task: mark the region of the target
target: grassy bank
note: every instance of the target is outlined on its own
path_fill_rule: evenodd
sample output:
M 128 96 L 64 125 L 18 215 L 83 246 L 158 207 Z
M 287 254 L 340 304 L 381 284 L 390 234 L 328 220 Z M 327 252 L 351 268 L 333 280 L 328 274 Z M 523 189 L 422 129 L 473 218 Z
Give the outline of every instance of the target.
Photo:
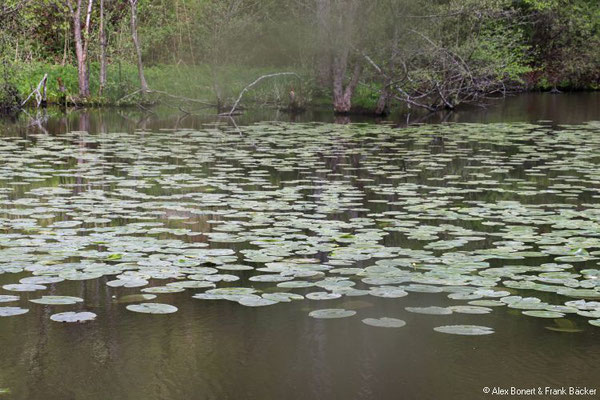
M 194 66 L 178 65 L 156 65 L 145 68 L 145 75 L 151 90 L 166 92 L 179 96 L 202 100 L 212 104 L 217 104 L 217 92 L 225 104 L 232 104 L 243 88 L 262 75 L 283 71 L 263 68 L 221 67 L 214 74 L 207 65 Z M 70 65 L 58 65 L 34 63 L 18 65 L 15 69 L 13 80 L 21 97 L 25 98 L 37 85 L 44 75 L 48 73 L 48 83 L 47 90 L 49 103 L 58 103 L 61 97 L 58 82 L 60 76 L 66 88 L 67 95 L 76 98 L 78 91 L 77 67 Z M 108 81 L 103 96 L 99 96 L 99 65 L 93 62 L 90 66 L 90 87 L 92 95 L 88 103 L 99 105 L 119 105 L 136 104 L 139 99 L 134 96 L 121 101 L 119 100 L 137 90 L 139 86 L 137 67 L 131 64 L 111 64 L 108 69 Z M 300 79 L 293 76 L 283 76 L 263 80 L 244 95 L 244 100 L 258 104 L 286 104 L 292 87 L 305 102 L 312 102 L 312 91 L 304 76 Z
M 282 76 L 263 80 L 244 95 L 243 104 L 251 104 L 255 106 L 287 106 L 289 99 L 289 92 L 293 88 L 300 103 L 309 107 L 327 109 L 331 108 L 331 94 L 328 89 L 318 88 L 309 73 L 288 68 L 255 68 L 228 66 L 218 68 L 214 73 L 208 65 L 189 66 L 181 65 L 160 65 L 148 66 L 145 70 L 146 77 L 151 89 L 183 97 L 201 100 L 211 104 L 217 105 L 217 93 L 225 107 L 232 104 L 244 87 L 262 75 L 278 72 L 289 71 L 298 73 L 300 78 L 293 76 Z M 76 100 L 78 92 L 77 68 L 73 65 L 59 65 L 39 63 L 14 65 L 11 81 L 16 87 L 16 91 L 22 100 L 27 96 L 47 72 L 48 82 L 47 91 L 49 104 L 58 103 L 62 96 L 59 90 L 58 78 L 62 79 L 69 97 Z M 90 83 L 92 96 L 87 101 L 87 105 L 110 106 L 123 106 L 139 104 L 141 100 L 140 96 L 128 96 L 139 88 L 137 67 L 133 64 L 117 63 L 109 65 L 107 85 L 102 96 L 98 96 L 99 86 L 99 65 L 93 62 L 90 66 Z M 356 113 L 368 113 L 374 110 L 379 96 L 377 83 L 359 84 L 353 97 L 353 108 Z M 534 84 L 524 83 L 523 91 L 547 91 L 553 88 L 545 79 L 540 79 Z M 163 95 L 152 95 L 144 100 L 176 104 L 179 100 Z M 598 90 L 593 84 L 586 88 L 574 87 L 567 81 L 557 87 L 563 91 L 576 90 Z M 191 103 L 185 107 L 191 111 L 205 106 L 199 103 Z M 396 109 L 402 105 L 392 103 L 392 109 Z

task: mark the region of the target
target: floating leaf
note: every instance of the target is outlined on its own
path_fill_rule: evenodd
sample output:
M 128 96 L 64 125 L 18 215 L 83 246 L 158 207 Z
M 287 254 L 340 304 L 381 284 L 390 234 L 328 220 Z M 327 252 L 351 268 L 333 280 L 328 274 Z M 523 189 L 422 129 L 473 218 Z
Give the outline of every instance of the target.
M 434 330 L 438 332 L 449 334 L 458 335 L 486 335 L 494 333 L 494 330 L 491 328 L 483 326 L 471 325 L 448 325 L 444 326 L 435 327 Z
M 356 311 L 351 310 L 339 309 L 319 309 L 321 310 L 316 310 L 309 313 L 310 317 L 321 319 L 329 319 L 349 317 L 355 315 Z
M 21 298 L 19 296 L 7 295 L 0 295 L 0 303 L 4 303 L 17 301 Z
M 406 291 L 400 288 L 389 286 L 382 286 L 371 289 L 369 293 L 374 296 L 378 297 L 389 298 L 399 298 L 409 295 Z
M 398 328 L 402 327 L 406 325 L 405 321 L 399 319 L 386 317 L 380 318 L 367 318 L 362 320 L 362 322 L 368 325 L 377 327 L 394 328 Z
M 536 310 L 528 310 L 526 311 L 522 311 L 522 314 L 535 317 L 542 318 L 560 318 L 564 317 L 564 314 L 559 312 L 552 311 Z
M 8 284 L 3 286 L 3 289 L 11 291 L 24 292 L 30 292 L 47 289 L 46 286 L 33 284 Z
M 449 308 L 440 307 L 436 306 L 430 306 L 428 307 L 405 307 L 405 310 L 414 313 L 434 315 L 447 315 L 452 314 L 452 310 Z
M 267 306 L 272 305 L 278 303 L 278 301 L 257 296 L 253 295 L 246 295 L 237 300 L 239 304 L 246 306 L 252 307 Z
M 59 313 L 51 315 L 50 319 L 57 322 L 65 322 L 70 323 L 85 322 L 93 320 L 98 316 L 94 313 L 90 312 L 62 312 L 64 313 Z
M 171 305 L 159 303 L 142 303 L 140 304 L 136 304 L 128 305 L 126 308 L 131 311 L 140 313 L 159 314 L 166 314 L 175 313 L 179 309 L 176 307 Z
M 6 317 L 10 316 L 21 315 L 26 313 L 30 310 L 17 307 L 0 307 L 0 317 Z
M 78 297 L 64 296 L 44 296 L 38 299 L 31 299 L 30 301 L 34 303 L 48 305 L 70 305 L 82 302 L 84 300 Z
M 338 293 L 318 292 L 313 292 L 306 294 L 305 298 L 312 300 L 327 300 L 336 299 L 342 297 L 342 295 Z

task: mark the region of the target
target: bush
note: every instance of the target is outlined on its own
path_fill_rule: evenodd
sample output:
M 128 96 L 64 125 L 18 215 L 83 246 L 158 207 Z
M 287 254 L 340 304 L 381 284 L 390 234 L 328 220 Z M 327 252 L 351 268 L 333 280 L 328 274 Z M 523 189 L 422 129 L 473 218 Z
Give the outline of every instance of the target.
M 9 114 L 17 111 L 21 103 L 21 98 L 20 98 L 18 89 L 12 80 L 8 66 L 3 62 L 2 69 L 2 74 L 0 84 L 0 114 Z

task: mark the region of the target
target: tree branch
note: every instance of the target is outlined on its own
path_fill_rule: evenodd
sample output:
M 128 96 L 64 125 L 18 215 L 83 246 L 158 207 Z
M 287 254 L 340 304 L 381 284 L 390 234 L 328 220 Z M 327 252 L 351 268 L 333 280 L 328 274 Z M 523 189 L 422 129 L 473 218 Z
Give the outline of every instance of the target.
M 219 114 L 222 115 L 226 115 L 231 116 L 235 111 L 245 92 L 258 83 L 262 80 L 267 78 L 285 75 L 294 75 L 299 78 L 300 78 L 298 74 L 294 72 L 283 72 L 279 73 L 276 73 L 264 75 L 261 76 L 251 83 L 244 88 L 240 93 L 231 110 L 227 113 Z

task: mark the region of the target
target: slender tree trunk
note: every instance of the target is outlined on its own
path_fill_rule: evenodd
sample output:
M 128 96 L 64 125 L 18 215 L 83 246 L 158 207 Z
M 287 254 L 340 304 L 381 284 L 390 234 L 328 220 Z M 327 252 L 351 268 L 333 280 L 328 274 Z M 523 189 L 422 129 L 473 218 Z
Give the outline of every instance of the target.
M 90 96 L 89 87 L 89 80 L 87 68 L 87 62 L 86 60 L 87 56 L 84 52 L 84 49 L 81 26 L 81 0 L 78 0 L 76 9 L 73 15 L 74 38 L 78 69 L 78 73 L 79 93 L 80 97 L 85 98 Z
M 138 71 L 140 82 L 140 87 L 142 94 L 147 93 L 149 89 L 145 77 L 143 67 L 141 47 L 140 46 L 137 31 L 137 8 L 138 0 L 129 0 L 131 7 L 131 34 L 135 49 L 137 58 Z
M 77 0 L 77 4 L 74 10 L 70 1 L 68 4 L 72 16 L 73 24 L 75 45 L 78 69 L 79 96 L 82 98 L 86 98 L 90 96 L 89 81 L 89 75 L 87 65 L 87 59 L 89 36 L 90 22 L 93 3 L 93 0 L 89 0 L 88 5 L 84 29 L 82 32 L 81 18 L 82 4 L 82 0 Z
M 99 89 L 99 96 L 102 96 L 106 86 L 107 78 L 107 39 L 105 27 L 104 16 L 104 0 L 100 0 L 100 66 Z

